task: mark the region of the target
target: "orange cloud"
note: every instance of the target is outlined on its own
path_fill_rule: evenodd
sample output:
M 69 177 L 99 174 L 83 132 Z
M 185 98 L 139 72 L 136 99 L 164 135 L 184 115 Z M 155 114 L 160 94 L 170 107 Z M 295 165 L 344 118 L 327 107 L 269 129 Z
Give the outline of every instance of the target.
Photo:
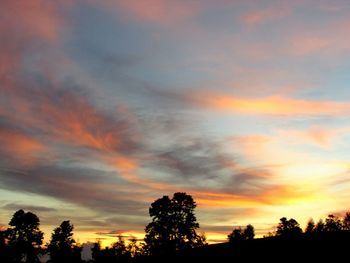
M 43 152 L 46 148 L 42 143 L 31 137 L 22 133 L 16 131 L 10 130 L 4 128 L 0 128 L 0 138 L 1 150 L 8 154 L 6 155 L 18 160 L 21 164 L 26 165 L 30 164 L 36 160 L 38 154 Z
M 350 102 L 324 101 L 317 101 L 298 99 L 288 98 L 281 96 L 275 96 L 259 98 L 244 98 L 226 95 L 218 95 L 208 93 L 210 94 L 195 94 L 193 97 L 194 101 L 198 102 L 206 107 L 217 110 L 231 112 L 239 114 L 255 114 L 278 115 L 310 115 L 312 116 L 317 115 L 334 116 L 348 114 L 350 111 Z
M 230 207 L 239 208 L 256 207 L 254 208 L 262 207 L 267 205 L 290 204 L 301 202 L 312 199 L 316 197 L 314 193 L 304 190 L 300 186 L 297 191 L 296 188 L 291 186 L 273 186 L 275 187 L 268 188 L 264 191 L 258 195 L 251 195 L 229 194 L 213 192 L 209 192 L 203 191 L 204 192 L 197 191 L 193 194 L 199 206 L 203 208 L 218 207 Z

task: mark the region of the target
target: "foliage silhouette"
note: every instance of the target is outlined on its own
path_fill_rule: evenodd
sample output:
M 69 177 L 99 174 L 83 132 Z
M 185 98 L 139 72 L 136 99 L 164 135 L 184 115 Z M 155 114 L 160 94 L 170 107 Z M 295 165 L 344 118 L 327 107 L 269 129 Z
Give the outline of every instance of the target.
M 68 262 L 66 263 L 75 262 L 81 262 L 81 248 L 78 246 L 73 238 L 73 232 L 74 226 L 68 221 L 63 221 L 59 227 L 55 228 L 52 234 L 50 242 L 47 249 L 50 255 L 50 259 L 49 262 L 53 263 Z
M 163 196 L 162 198 L 158 199 L 152 203 L 150 208 L 149 213 L 153 220 L 146 226 L 145 247 L 145 252 L 150 255 L 162 255 L 202 245 L 203 239 L 199 237 L 195 230 L 199 227 L 194 211 L 196 204 L 191 195 L 187 195 L 187 193 L 174 193 L 172 200 L 167 196 Z
M 243 231 L 241 227 L 236 227 L 238 228 L 234 228 L 232 232 L 228 235 L 228 238 L 229 242 L 233 243 L 236 242 L 240 242 L 244 240 Z
M 117 261 L 127 261 L 131 258 L 131 254 L 128 250 L 125 244 L 124 238 L 120 235 L 118 237 L 118 241 L 112 244 L 112 248 L 114 249 L 114 254 Z
M 288 220 L 286 217 L 282 217 L 280 220 L 280 222 L 277 227 L 276 234 L 278 236 L 287 237 L 291 237 L 296 236 L 302 233 L 302 229 L 301 229 L 299 224 L 296 220 L 292 218 Z
M 244 230 L 243 232 L 245 240 L 249 240 L 254 239 L 255 235 L 255 230 L 253 226 L 254 225 L 248 224 Z
M 342 222 L 343 228 L 343 230 L 348 230 L 349 232 L 350 228 L 350 212 L 347 212 L 344 217 Z
M 24 261 L 28 263 L 39 262 L 38 256 L 41 251 L 41 247 L 43 239 L 43 232 L 39 228 L 40 222 L 38 217 L 34 214 L 30 212 L 24 212 L 22 209 L 15 212 L 9 224 L 11 227 L 7 229 L 7 239 L 10 256 L 10 260 L 13 262 L 20 262 Z
M 91 250 L 92 254 L 93 261 L 98 263 L 103 262 L 129 262 L 133 259 L 140 257 L 142 255 L 142 251 L 141 247 L 137 244 L 137 240 L 135 238 L 131 239 L 127 245 L 122 236 L 118 236 L 118 241 L 112 244 L 112 247 L 106 247 L 105 249 L 101 249 L 101 245 L 100 242 L 95 242 Z
M 340 219 L 338 217 L 331 214 L 326 218 L 325 223 L 325 230 L 328 231 L 338 231 L 342 230 L 342 223 Z
M 311 217 L 307 223 L 307 225 L 305 229 L 305 233 L 312 233 L 316 231 L 316 226 L 314 221 Z
M 141 246 L 137 244 L 137 242 L 136 238 L 131 238 L 133 239 L 129 240 L 129 244 L 127 246 L 127 250 L 130 254 L 132 258 L 136 258 L 142 256 L 143 254 L 143 250 Z
M 321 218 L 316 225 L 315 227 L 315 231 L 318 233 L 325 231 L 325 225 L 323 220 Z
M 106 247 L 105 249 L 101 249 L 101 245 L 99 240 L 98 242 L 94 243 L 94 244 L 91 250 L 92 252 L 92 256 L 93 262 L 100 263 L 107 263 L 114 262 L 115 260 L 115 254 L 113 249 L 111 248 Z
M 350 211 L 341 218 L 330 214 L 325 220 L 320 219 L 317 224 L 310 218 L 303 234 L 296 219 L 281 218 L 275 233 L 267 237 L 254 239 L 254 229 L 253 225 L 248 225 L 243 229 L 239 227 L 234 229 L 228 236 L 230 242 L 205 246 L 206 239 L 204 234 L 198 235 L 195 230 L 199 227 L 194 214 L 195 203 L 192 197 L 184 193 L 175 193 L 172 199 L 166 196 L 157 200 L 151 204 L 150 213 L 152 221 L 146 228 L 146 236 L 145 241 L 151 241 L 141 246 L 135 238 L 126 243 L 121 235 L 111 247 L 102 248 L 99 242 L 95 243 L 91 250 L 93 259 L 88 262 L 102 263 L 145 262 L 215 261 L 223 259 L 227 261 L 244 262 L 263 261 L 280 262 L 281 257 L 288 257 L 288 261 L 302 262 L 307 261 L 313 262 L 318 261 L 322 262 L 326 260 L 334 262 L 347 256 L 348 246 L 350 242 Z M 9 223 L 10 227 L 6 230 L 0 230 L 0 259 L 2 263 L 17 263 L 21 262 L 34 263 L 40 262 L 38 257 L 42 251 L 43 234 L 39 228 L 39 219 L 35 214 L 18 210 L 13 216 Z M 62 262 L 72 263 L 81 262 L 81 249 L 73 238 L 73 225 L 68 221 L 63 221 L 60 226 L 54 229 L 50 242 L 47 247 L 51 263 Z M 268 254 L 274 257 L 264 257 Z M 151 248 L 150 244 L 156 246 Z
M 10 261 L 10 257 L 9 250 L 7 244 L 8 241 L 7 236 L 7 232 L 3 230 L 0 230 L 0 256 L 2 261 L 4 262 L 8 262 Z
M 233 243 L 237 242 L 241 242 L 241 241 L 254 239 L 255 234 L 254 227 L 250 224 L 248 224 L 245 229 L 243 229 L 240 227 L 234 228 L 232 232 L 228 235 L 228 238 L 229 242 Z

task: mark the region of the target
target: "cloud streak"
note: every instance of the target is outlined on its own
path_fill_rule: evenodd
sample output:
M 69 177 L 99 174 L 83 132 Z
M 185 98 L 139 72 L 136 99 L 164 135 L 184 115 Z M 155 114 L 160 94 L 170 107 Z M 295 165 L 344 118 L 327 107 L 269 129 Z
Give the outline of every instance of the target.
M 198 104 L 213 110 L 221 111 L 239 114 L 262 115 L 276 115 L 299 116 L 342 116 L 347 115 L 350 111 L 350 102 L 330 101 L 298 99 L 280 96 L 276 96 L 257 98 L 247 98 L 237 97 L 229 95 L 225 95 L 208 93 L 209 94 L 196 94 L 192 96 L 195 103 L 198 102 Z

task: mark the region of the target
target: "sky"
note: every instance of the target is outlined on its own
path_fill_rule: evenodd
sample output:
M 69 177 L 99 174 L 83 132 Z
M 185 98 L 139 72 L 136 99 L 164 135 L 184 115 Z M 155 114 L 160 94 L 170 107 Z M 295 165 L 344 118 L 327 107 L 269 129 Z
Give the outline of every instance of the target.
M 100 240 L 107 245 L 119 236 L 143 238 L 145 225 L 150 221 L 148 210 L 153 200 L 181 191 L 192 195 L 197 204 L 196 214 L 200 227 L 199 232 L 205 232 L 209 243 L 225 241 L 233 227 L 253 224 L 259 237 L 271 231 L 281 217 L 294 217 L 303 227 L 311 216 L 316 220 L 331 213 L 341 215 L 350 208 L 350 158 L 350 90 L 349 86 L 350 52 L 350 1 L 333 1 L 153 0 L 56 0 L 0 1 L 0 226 L 6 227 L 14 212 L 21 208 L 38 214 L 47 242 L 53 229 L 64 220 L 70 220 L 75 226 L 75 238 L 81 243 Z

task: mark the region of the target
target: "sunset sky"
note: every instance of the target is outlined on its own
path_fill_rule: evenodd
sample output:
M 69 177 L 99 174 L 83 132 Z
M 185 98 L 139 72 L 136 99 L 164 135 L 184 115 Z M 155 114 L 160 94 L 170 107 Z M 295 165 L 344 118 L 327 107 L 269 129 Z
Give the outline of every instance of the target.
M 50 238 L 51 231 L 67 218 L 75 225 L 75 236 L 81 243 L 100 239 L 107 244 L 115 240 L 116 235 L 143 237 L 145 225 L 149 222 L 148 208 L 155 199 L 180 191 L 192 195 L 197 203 L 196 216 L 210 243 L 224 241 L 234 226 L 253 224 L 259 236 L 268 233 L 282 216 L 295 218 L 303 228 L 310 216 L 317 220 L 331 213 L 341 214 L 350 209 L 350 46 L 350 1 L 333 1 L 153 0 L 12 0 L 0 0 L 0 226 L 6 227 L 13 213 L 21 208 L 39 215 L 46 240 Z

